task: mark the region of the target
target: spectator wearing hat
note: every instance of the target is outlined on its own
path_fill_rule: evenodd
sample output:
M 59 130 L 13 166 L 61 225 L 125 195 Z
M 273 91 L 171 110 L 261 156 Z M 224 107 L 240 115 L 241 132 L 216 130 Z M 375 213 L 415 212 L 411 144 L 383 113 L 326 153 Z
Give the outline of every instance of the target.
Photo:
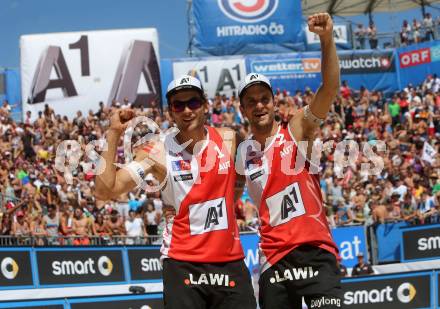
M 360 276 L 367 275 L 375 273 L 374 272 L 370 264 L 369 263 L 364 261 L 364 254 L 361 252 L 357 254 L 358 263 L 353 267 L 351 276 L 352 274 L 353 278 L 355 276 Z
M 18 237 L 19 239 L 19 243 L 22 244 L 29 243 L 29 237 L 31 233 L 30 226 L 25 217 L 24 211 L 20 210 L 16 212 L 16 220 L 12 225 L 12 235 Z
M 347 267 L 341 263 L 339 263 L 339 266 L 341 277 L 348 277 L 348 274 Z

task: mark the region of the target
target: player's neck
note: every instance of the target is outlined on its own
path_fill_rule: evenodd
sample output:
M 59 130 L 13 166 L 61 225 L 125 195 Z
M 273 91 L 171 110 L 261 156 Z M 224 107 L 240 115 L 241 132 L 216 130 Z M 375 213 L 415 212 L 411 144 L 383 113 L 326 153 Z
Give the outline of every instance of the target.
M 187 152 L 193 154 L 194 148 L 196 144 L 207 139 L 207 133 L 203 125 L 202 127 L 197 129 L 198 130 L 185 131 L 181 131 L 177 134 L 176 138 L 178 142 L 180 145 L 184 144 L 189 141 L 191 141 L 191 142 L 185 149 Z
M 266 146 L 266 142 L 276 134 L 278 130 L 278 123 L 274 120 L 271 126 L 263 127 L 265 128 L 259 127 L 260 128 L 254 127 L 252 129 L 253 139 L 257 141 L 261 146 L 263 151 Z

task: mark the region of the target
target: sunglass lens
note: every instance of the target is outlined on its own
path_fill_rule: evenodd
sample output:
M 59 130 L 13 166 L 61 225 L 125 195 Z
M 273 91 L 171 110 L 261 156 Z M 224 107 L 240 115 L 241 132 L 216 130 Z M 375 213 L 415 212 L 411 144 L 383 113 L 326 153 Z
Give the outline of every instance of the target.
M 194 98 L 190 100 L 189 99 L 188 106 L 191 110 L 194 110 L 200 108 L 202 104 L 202 101 L 201 100 L 197 98 Z

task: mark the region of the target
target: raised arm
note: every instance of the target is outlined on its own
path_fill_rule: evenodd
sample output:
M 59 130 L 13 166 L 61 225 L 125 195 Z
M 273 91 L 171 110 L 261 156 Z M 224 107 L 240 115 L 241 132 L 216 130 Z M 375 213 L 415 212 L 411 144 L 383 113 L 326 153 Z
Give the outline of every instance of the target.
M 336 52 L 336 48 L 333 36 L 333 23 L 329 14 L 325 13 L 318 13 L 308 17 L 308 25 L 310 31 L 319 35 L 321 47 L 321 67 L 322 83 L 312 99 L 311 103 L 293 117 L 289 124 L 295 135 L 295 139 L 302 141 L 305 140 L 313 140 L 315 130 L 320 124 L 321 120 L 325 119 L 336 96 L 340 85 L 340 75 L 339 60 Z
M 112 114 L 110 127 L 106 134 L 107 150 L 101 153 L 102 160 L 99 164 L 105 164 L 104 172 L 96 177 L 96 187 L 95 194 L 98 199 L 107 200 L 116 198 L 122 194 L 130 191 L 137 187 L 143 179 L 143 176 L 150 172 L 160 179 L 164 179 L 164 165 L 160 159 L 161 156 L 164 156 L 163 149 L 159 150 L 155 149 L 155 155 L 144 149 L 137 151 L 135 155 L 134 161 L 124 168 L 117 170 L 115 164 L 115 160 L 118 143 L 127 126 L 128 122 L 122 123 L 120 118 L 122 113 L 128 111 L 116 111 Z M 132 118 L 133 114 L 128 117 Z

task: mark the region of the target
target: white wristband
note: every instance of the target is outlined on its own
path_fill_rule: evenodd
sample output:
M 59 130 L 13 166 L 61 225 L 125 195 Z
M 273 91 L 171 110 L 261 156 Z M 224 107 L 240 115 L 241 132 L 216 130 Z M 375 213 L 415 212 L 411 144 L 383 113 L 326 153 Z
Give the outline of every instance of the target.
M 314 115 L 311 111 L 309 105 L 306 105 L 304 108 L 304 118 L 308 120 L 309 120 L 315 124 L 320 125 L 322 125 L 324 121 L 324 119 L 322 119 Z
M 145 174 L 144 167 L 140 163 L 136 161 L 131 161 L 127 166 L 126 164 L 123 168 L 127 170 L 133 178 L 133 179 L 138 186 L 141 185 L 144 180 L 145 176 Z

